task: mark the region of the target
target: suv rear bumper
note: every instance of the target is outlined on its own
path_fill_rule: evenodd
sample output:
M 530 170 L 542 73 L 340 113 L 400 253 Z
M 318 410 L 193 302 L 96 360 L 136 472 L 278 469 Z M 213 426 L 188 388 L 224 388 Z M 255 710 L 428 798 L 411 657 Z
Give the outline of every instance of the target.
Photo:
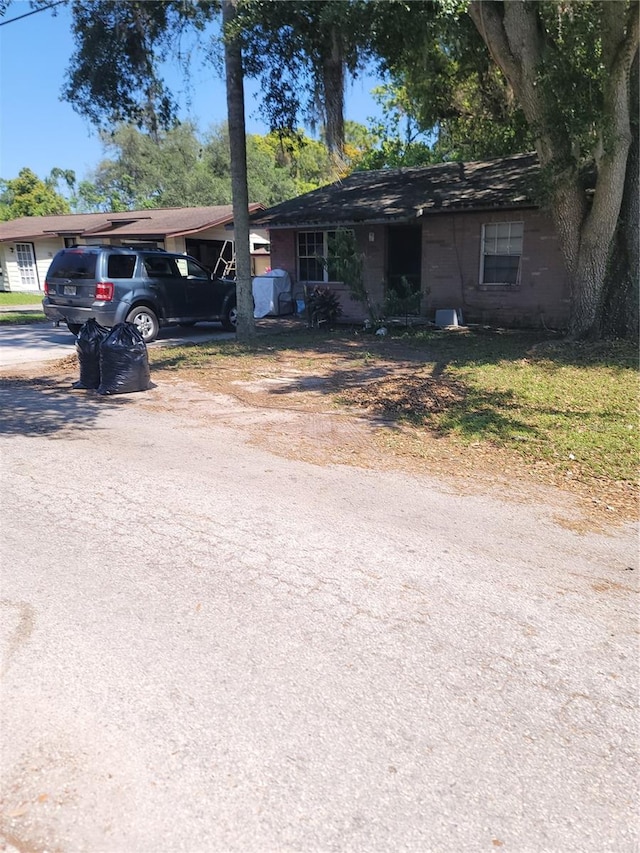
M 48 320 L 61 321 L 81 325 L 89 319 L 93 318 L 101 325 L 110 328 L 125 320 L 129 305 L 121 303 L 109 304 L 87 307 L 78 307 L 52 304 L 46 296 L 43 300 L 43 311 Z

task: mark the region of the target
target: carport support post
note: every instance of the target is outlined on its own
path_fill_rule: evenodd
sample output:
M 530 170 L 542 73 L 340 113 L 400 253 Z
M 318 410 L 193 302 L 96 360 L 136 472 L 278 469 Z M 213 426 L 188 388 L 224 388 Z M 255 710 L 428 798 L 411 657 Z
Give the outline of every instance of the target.
M 237 339 L 244 342 L 255 336 L 255 326 L 253 311 L 250 249 L 249 242 L 249 206 L 247 180 L 245 120 L 242 55 L 239 39 L 229 30 L 236 16 L 236 0 L 223 0 L 222 5 L 225 51 L 226 86 L 230 151 L 234 230 L 236 269 L 237 307 L 238 308 Z

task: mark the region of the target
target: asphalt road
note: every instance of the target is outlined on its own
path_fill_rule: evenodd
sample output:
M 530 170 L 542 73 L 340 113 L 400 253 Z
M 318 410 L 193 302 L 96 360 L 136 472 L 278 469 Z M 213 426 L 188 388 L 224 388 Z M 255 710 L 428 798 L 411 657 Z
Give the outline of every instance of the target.
M 520 851 L 627 853 L 638 850 L 638 764 L 637 531 L 630 527 L 582 535 L 559 523 L 553 492 L 547 504 L 506 502 L 497 495 L 462 495 L 437 478 L 296 462 L 250 444 L 232 421 L 258 415 L 234 411 L 232 401 L 158 381 L 149 393 L 104 398 L 52 384 L 30 387 L 10 382 L 2 389 L 0 440 L 2 464 L 2 726 L 1 834 L 6 850 L 73 853 L 332 851 Z
M 57 327 L 52 323 L 47 322 L 25 325 L 0 325 L 0 368 L 58 360 L 75 352 L 75 338 L 64 325 Z M 158 338 L 151 347 L 234 337 L 233 333 L 225 333 L 219 324 L 211 323 L 203 323 L 189 329 L 182 329 L 178 327 L 167 327 L 161 330 Z

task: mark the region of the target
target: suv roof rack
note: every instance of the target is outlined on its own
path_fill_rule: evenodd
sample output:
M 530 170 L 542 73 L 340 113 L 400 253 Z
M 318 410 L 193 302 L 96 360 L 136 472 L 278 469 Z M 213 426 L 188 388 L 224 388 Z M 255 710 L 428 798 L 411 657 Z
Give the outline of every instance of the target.
M 65 246 L 64 249 L 74 249 L 78 248 L 89 249 L 122 249 L 130 251 L 137 251 L 152 252 L 167 253 L 166 249 L 159 247 L 145 247 L 137 245 L 121 244 L 123 245 L 105 244 L 79 244 L 75 243 L 70 246 Z

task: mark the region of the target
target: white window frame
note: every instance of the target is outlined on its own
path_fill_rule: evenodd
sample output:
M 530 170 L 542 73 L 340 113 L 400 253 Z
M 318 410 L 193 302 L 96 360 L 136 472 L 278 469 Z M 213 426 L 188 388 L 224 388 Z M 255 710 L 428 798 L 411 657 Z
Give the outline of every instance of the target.
M 309 281 L 313 282 L 318 281 L 325 282 L 329 281 L 327 266 L 322 267 L 322 278 L 318 279 L 311 279 L 303 278 L 301 274 L 301 259 L 310 259 L 314 260 L 320 257 L 316 254 L 312 255 L 301 255 L 299 237 L 304 234 L 322 235 L 322 257 L 326 259 L 328 255 L 328 242 L 330 234 L 335 234 L 335 230 L 330 231 L 318 229 L 314 230 L 309 229 L 298 231 L 296 235 L 296 261 L 299 281 Z
M 482 229 L 479 280 L 480 286 L 515 287 L 520 285 L 521 267 L 521 260 L 523 252 L 524 234 L 524 221 L 508 221 L 506 222 L 492 222 L 483 224 Z M 494 256 L 518 257 L 519 261 L 515 282 L 485 280 L 485 258 Z M 487 234 L 487 229 L 496 233 Z M 498 246 L 498 241 L 503 241 L 502 245 Z
M 299 236 L 303 234 L 322 234 L 323 241 L 322 244 L 322 256 L 325 260 L 328 256 L 329 240 L 339 231 L 348 231 L 353 234 L 353 229 L 345 229 L 333 228 L 328 230 L 320 229 L 307 229 L 296 232 L 296 260 L 298 279 L 300 281 L 322 282 L 324 283 L 334 280 L 329 277 L 329 271 L 326 265 L 323 266 L 321 279 L 306 279 L 301 276 L 300 267 L 300 263 L 301 257 L 307 259 L 316 259 L 320 255 L 307 255 L 301 256 L 300 251 Z

